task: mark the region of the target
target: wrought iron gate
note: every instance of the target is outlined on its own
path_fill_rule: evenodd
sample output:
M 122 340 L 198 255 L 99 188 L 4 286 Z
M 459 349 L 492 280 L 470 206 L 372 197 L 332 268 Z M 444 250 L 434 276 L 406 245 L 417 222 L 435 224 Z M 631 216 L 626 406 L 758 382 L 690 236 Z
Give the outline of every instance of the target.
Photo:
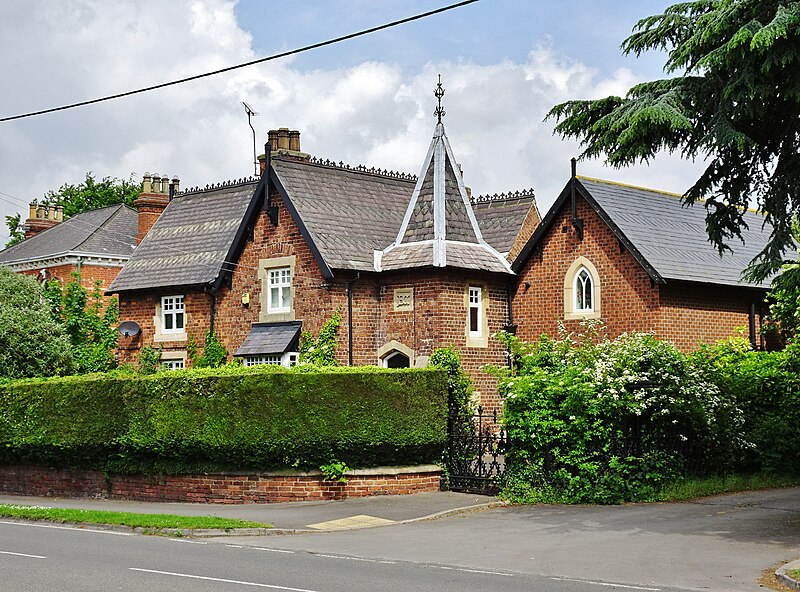
M 446 457 L 446 465 L 449 490 L 490 495 L 497 493 L 505 468 L 505 455 L 508 443 L 506 433 L 499 428 L 496 409 L 492 414 L 485 413 L 480 405 L 475 414 L 463 414 L 451 408 L 448 423 L 448 443 Z

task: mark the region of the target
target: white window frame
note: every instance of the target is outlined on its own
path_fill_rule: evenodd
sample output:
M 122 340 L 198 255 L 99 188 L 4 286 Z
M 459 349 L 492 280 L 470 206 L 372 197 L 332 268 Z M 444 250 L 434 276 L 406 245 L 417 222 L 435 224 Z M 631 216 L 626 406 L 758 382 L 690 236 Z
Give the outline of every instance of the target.
M 284 266 L 282 267 L 270 268 L 266 270 L 267 276 L 267 310 L 268 314 L 281 314 L 290 313 L 292 306 L 292 270 L 291 266 Z M 273 306 L 273 291 L 276 291 L 278 299 L 279 306 Z M 286 291 L 285 305 L 281 305 L 284 303 L 284 291 Z
M 162 370 L 167 370 L 167 371 L 183 369 L 185 368 L 185 361 L 182 358 L 163 360 L 160 362 Z
M 248 356 L 244 356 L 242 361 L 243 365 L 247 367 L 261 365 L 280 365 L 286 367 L 290 367 L 296 365 L 299 360 L 299 352 L 287 352 L 282 354 L 267 354 Z
M 180 334 L 185 332 L 186 319 L 184 295 L 172 295 L 161 297 L 161 334 Z M 171 318 L 172 328 L 167 328 L 167 318 Z M 181 320 L 180 327 L 177 326 L 178 317 Z
M 483 337 L 483 288 L 480 286 L 468 286 L 468 309 L 467 313 L 468 333 L 469 337 Z M 476 317 L 477 330 L 472 330 L 473 310 L 476 311 Z
M 575 273 L 573 281 L 573 311 L 576 313 L 590 313 L 594 312 L 595 296 L 595 283 L 591 271 L 582 265 Z M 584 295 L 587 281 L 589 285 L 589 295 L 590 301 L 589 306 L 585 306 L 585 301 L 583 307 L 580 306 L 579 297 Z M 584 274 L 585 281 L 581 281 L 582 274 Z

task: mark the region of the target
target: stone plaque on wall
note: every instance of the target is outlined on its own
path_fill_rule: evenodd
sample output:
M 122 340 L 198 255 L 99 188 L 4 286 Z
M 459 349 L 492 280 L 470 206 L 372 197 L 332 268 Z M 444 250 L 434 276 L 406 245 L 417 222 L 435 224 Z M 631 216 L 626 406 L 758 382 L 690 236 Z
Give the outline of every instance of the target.
M 399 288 L 394 290 L 393 305 L 393 311 L 413 311 L 414 307 L 413 296 L 413 288 Z

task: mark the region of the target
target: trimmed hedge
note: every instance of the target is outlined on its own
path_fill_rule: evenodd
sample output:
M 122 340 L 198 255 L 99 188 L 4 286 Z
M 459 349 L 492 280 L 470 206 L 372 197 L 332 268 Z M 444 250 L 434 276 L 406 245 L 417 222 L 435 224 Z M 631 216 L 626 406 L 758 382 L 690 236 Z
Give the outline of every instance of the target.
M 114 472 L 134 473 L 297 468 L 315 468 L 336 458 L 354 467 L 425 463 L 439 460 L 446 439 L 447 377 L 442 370 L 387 370 L 375 368 L 312 369 L 303 366 L 290 370 L 273 367 L 245 368 L 238 367 L 162 372 L 145 377 L 116 373 L 78 377 L 16 381 L 0 384 L 0 463 L 94 468 Z

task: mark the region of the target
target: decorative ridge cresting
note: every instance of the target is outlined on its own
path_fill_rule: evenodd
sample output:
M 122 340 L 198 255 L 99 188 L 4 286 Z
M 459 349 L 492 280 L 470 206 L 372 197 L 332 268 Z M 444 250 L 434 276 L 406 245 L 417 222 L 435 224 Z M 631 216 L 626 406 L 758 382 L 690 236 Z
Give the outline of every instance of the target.
M 472 204 L 500 201 L 505 201 L 515 199 L 530 197 L 534 196 L 534 188 L 525 189 L 516 191 L 510 191 L 506 193 L 480 195 L 471 197 L 470 200 Z
M 242 178 L 229 180 L 216 183 L 207 184 L 203 187 L 199 186 L 193 187 L 177 192 L 176 195 L 185 195 L 193 193 L 197 193 L 238 186 L 243 185 L 258 183 L 261 177 L 256 176 L 251 176 Z
M 417 176 L 413 174 L 400 171 L 370 167 L 363 164 L 352 166 L 342 161 L 337 162 L 330 160 L 311 156 L 306 162 L 311 164 L 339 169 L 354 172 L 360 172 L 375 175 L 410 181 L 416 181 Z

